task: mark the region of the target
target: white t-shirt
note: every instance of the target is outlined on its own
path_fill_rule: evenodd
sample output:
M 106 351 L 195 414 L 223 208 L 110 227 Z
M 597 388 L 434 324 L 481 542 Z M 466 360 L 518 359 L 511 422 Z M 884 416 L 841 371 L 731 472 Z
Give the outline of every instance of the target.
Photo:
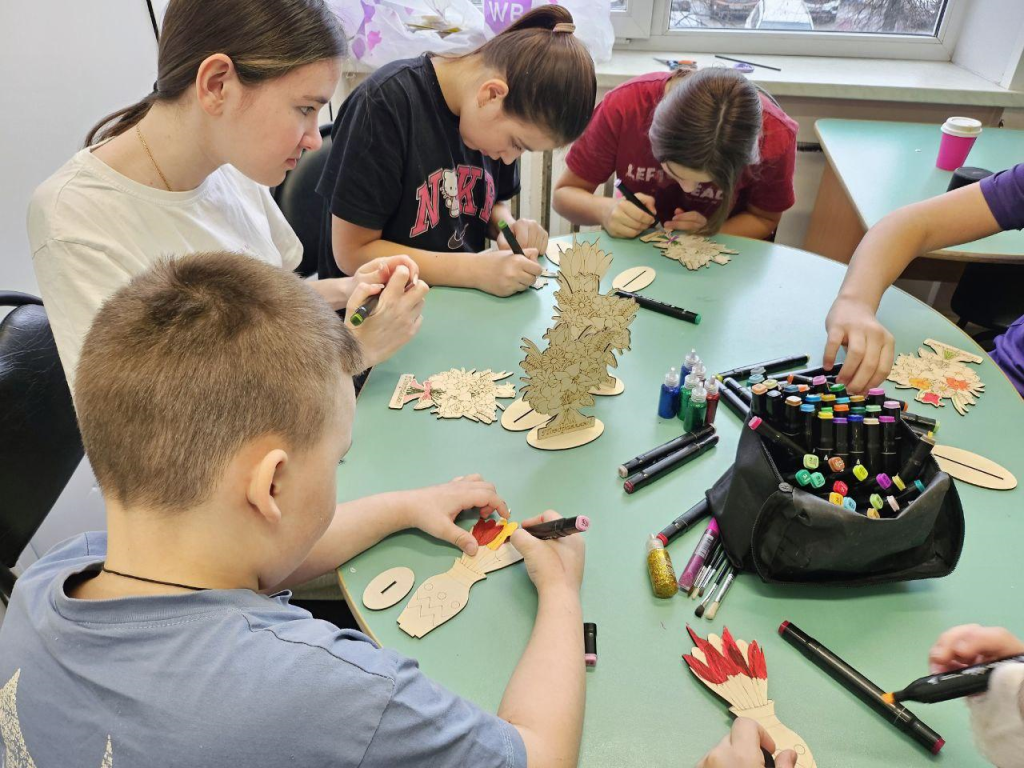
M 302 245 L 267 190 L 227 164 L 214 172 L 196 189 L 186 192 L 169 192 L 150 188 L 123 176 L 95 157 L 89 149 L 82 149 L 36 190 L 29 205 L 28 230 L 35 271 L 66 376 L 73 391 L 76 369 L 84 339 L 99 308 L 113 293 L 164 256 L 179 256 L 206 251 L 242 252 L 262 261 L 291 270 L 301 262 Z

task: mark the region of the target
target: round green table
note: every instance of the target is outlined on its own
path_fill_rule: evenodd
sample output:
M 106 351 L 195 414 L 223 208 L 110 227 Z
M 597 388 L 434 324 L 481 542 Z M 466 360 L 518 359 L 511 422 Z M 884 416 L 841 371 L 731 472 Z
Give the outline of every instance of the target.
M 693 504 L 732 462 L 741 423 L 722 403 L 715 421 L 722 439 L 716 448 L 634 495 L 626 495 L 615 469 L 624 461 L 681 433 L 680 422 L 656 417 L 659 388 L 665 372 L 695 347 L 713 371 L 803 352 L 818 364 L 824 344 L 823 320 L 843 276 L 843 266 L 809 253 L 764 242 L 722 236 L 717 239 L 739 251 L 730 264 L 690 272 L 651 245 L 601 236 L 601 245 L 615 256 L 602 288 L 628 266 L 653 266 L 658 278 L 642 293 L 703 314 L 696 326 L 640 309 L 632 328 L 632 350 L 622 355 L 616 373 L 626 383 L 623 395 L 599 399 L 590 410 L 607 425 L 599 440 L 574 450 L 550 453 L 528 447 L 525 433 L 463 420 L 439 420 L 427 411 L 389 410 L 388 402 L 401 373 L 414 373 L 419 379 L 452 367 L 514 371 L 519 385 L 522 336 L 538 342 L 551 321 L 554 285 L 503 299 L 468 290 L 434 288 L 428 296 L 421 333 L 392 359 L 374 369 L 359 398 L 352 451 L 338 470 L 340 500 L 428 485 L 475 472 L 494 482 L 520 521 L 547 508 L 591 517 L 582 600 L 584 619 L 598 624 L 599 664 L 587 673 L 587 706 L 581 762 L 586 768 L 693 764 L 725 733 L 732 719 L 725 706 L 694 677 L 679 657 L 693 646 L 684 629 L 688 622 L 703 636 L 727 625 L 736 637 L 763 644 L 769 672 L 769 694 L 780 720 L 807 739 L 819 766 L 924 766 L 937 762 L 958 768 L 986 764 L 974 749 L 963 702 L 911 707 L 948 742 L 938 759 L 882 720 L 777 636 L 780 621 L 790 619 L 886 689 L 895 688 L 926 672 L 926 654 L 933 640 L 947 627 L 968 622 L 1003 625 L 1024 636 L 1020 550 L 1024 529 L 1021 491 L 997 492 L 959 483 L 967 521 L 966 549 L 955 573 L 943 579 L 858 589 L 764 585 L 753 573 L 739 577 L 714 622 L 694 618 L 695 600 L 654 598 L 645 566 L 644 541 Z M 431 678 L 493 712 L 534 623 L 537 596 L 521 564 L 494 573 L 473 588 L 469 603 L 459 615 L 419 640 L 402 633 L 396 621 L 406 601 L 379 612 L 365 610 L 360 597 L 370 579 L 393 565 L 413 568 L 418 583 L 451 567 L 457 551 L 418 532 L 402 532 L 339 567 L 340 581 L 359 622 L 379 643 L 416 659 Z M 942 419 L 937 441 L 980 453 L 1024 476 L 1024 405 L 1002 372 L 987 357 L 978 370 L 987 390 L 967 416 L 917 403 L 913 410 Z M 914 352 L 927 337 L 983 354 L 967 336 L 930 308 L 897 289 L 887 291 L 879 317 L 896 335 L 898 352 Z M 694 529 L 668 547 L 679 573 L 701 534 Z

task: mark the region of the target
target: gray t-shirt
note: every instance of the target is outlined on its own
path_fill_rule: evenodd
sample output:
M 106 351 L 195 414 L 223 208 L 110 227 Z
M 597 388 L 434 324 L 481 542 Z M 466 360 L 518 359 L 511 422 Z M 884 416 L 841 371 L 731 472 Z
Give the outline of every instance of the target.
M 27 570 L 19 581 L 0 633 L 0 767 L 15 768 L 68 766 L 133 768 L 184 767 L 377 766 L 526 767 L 525 745 L 514 727 L 428 680 L 414 661 L 380 648 L 362 633 L 338 628 L 288 604 L 289 592 L 267 597 L 243 589 L 98 601 L 74 600 L 65 594 L 65 584 L 73 574 L 98 570 L 106 554 L 106 534 L 89 533 L 62 543 Z

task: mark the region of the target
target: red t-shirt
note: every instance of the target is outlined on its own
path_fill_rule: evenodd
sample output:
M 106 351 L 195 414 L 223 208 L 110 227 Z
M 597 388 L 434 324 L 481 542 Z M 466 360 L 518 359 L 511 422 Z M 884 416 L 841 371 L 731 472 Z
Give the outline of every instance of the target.
M 596 185 L 604 183 L 613 173 L 634 191 L 651 195 L 656 199 L 658 219 L 663 222 L 673 218 L 675 210 L 696 211 L 707 217 L 719 207 L 722 193 L 713 183 L 700 184 L 693 193 L 685 193 L 677 182 L 665 173 L 653 154 L 648 134 L 655 109 L 663 97 L 665 84 L 671 73 L 659 72 L 637 77 L 609 91 L 598 106 L 586 131 L 572 146 L 566 158 L 567 167 L 578 176 Z M 761 94 L 763 115 L 760 142 L 760 162 L 745 169 L 738 183 L 730 215 L 744 211 L 749 204 L 769 212 L 783 212 L 795 203 L 793 181 L 795 161 L 797 124 L 766 96 Z

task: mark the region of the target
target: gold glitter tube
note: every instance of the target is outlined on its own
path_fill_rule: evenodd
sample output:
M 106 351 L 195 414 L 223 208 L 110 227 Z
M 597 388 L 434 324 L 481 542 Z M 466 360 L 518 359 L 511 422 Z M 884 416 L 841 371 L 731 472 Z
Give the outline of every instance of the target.
M 647 551 L 647 564 L 653 592 L 658 598 L 670 598 L 678 593 L 678 585 L 669 554 L 661 541 L 654 535 L 650 535 L 646 545 Z

